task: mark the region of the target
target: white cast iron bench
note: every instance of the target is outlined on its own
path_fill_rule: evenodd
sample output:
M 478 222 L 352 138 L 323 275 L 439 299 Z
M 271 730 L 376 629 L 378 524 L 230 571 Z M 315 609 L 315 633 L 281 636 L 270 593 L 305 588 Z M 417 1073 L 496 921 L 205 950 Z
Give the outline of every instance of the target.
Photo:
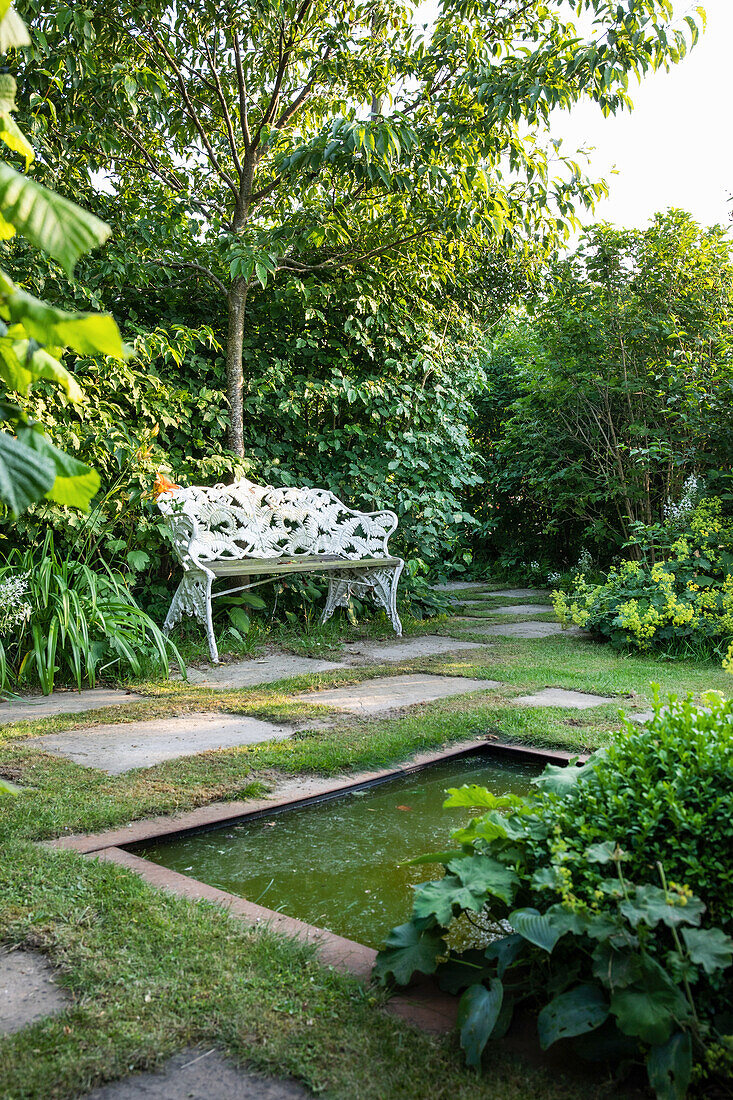
M 212 622 L 212 599 L 268 583 L 283 575 L 303 573 L 327 574 L 330 582 L 321 622 L 327 622 L 337 606 L 346 606 L 352 593 L 360 597 L 369 596 L 385 610 L 397 635 L 403 633 L 396 607 L 397 584 L 405 562 L 389 553 L 387 541 L 399 522 L 392 510 L 363 513 L 350 509 L 329 491 L 318 489 L 261 487 L 243 478 L 229 486 L 174 488 L 157 497 L 184 573 L 164 622 L 166 633 L 185 615 L 194 615 L 206 628 L 212 662 L 219 660 Z M 237 586 L 213 593 L 214 582 L 225 577 L 234 577 Z M 251 583 L 240 583 L 251 576 Z

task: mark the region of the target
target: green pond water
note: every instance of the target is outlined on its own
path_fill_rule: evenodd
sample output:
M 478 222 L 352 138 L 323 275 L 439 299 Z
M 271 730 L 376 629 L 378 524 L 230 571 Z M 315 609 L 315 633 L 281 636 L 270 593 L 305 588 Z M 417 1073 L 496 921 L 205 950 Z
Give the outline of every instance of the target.
M 400 862 L 418 855 L 447 848 L 451 830 L 467 820 L 470 810 L 443 808 L 446 788 L 477 782 L 495 793 L 527 794 L 532 779 L 542 771 L 542 765 L 510 762 L 488 753 L 429 766 L 420 772 L 314 804 L 274 813 L 250 821 L 184 837 L 141 844 L 130 849 L 145 858 L 261 905 L 377 948 L 391 927 L 408 919 L 412 902 L 411 886 L 441 874 L 439 865 L 403 866 Z

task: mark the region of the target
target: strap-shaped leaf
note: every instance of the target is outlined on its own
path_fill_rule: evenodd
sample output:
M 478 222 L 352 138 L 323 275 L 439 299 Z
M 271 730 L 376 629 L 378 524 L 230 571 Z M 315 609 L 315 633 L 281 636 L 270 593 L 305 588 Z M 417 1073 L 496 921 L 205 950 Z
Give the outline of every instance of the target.
M 0 161 L 0 211 L 5 219 L 12 224 L 21 235 L 56 259 L 70 276 L 79 257 L 106 241 L 110 233 L 109 226 L 73 203 L 49 190 L 30 178 L 16 171 L 9 165 Z
M 6 432 L 0 432 L 0 500 L 17 516 L 45 495 L 53 486 L 56 475 L 55 463 L 47 456 L 36 453 L 33 449 Z
M 42 344 L 58 347 L 71 347 L 80 354 L 87 355 L 105 354 L 121 360 L 126 356 L 119 331 L 112 317 L 108 314 L 70 313 L 51 306 L 16 288 L 4 301 L 12 323 L 22 324 L 27 334 Z

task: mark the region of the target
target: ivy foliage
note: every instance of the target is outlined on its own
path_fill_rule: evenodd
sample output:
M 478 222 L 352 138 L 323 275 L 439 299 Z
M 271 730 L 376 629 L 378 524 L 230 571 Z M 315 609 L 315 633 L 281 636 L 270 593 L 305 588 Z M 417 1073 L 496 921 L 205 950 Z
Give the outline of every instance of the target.
M 528 800 L 499 798 L 477 787 L 452 790 L 447 805 L 471 805 L 479 811 L 467 827 L 453 834 L 456 850 L 437 856 L 445 868 L 444 878 L 417 887 L 411 922 L 390 932 L 374 971 L 383 982 L 407 984 L 415 973 L 435 973 L 442 988 L 461 995 L 457 1026 L 468 1063 L 479 1068 L 487 1043 L 503 1036 L 519 1008 L 534 1009 L 542 1048 L 569 1041 L 578 1055 L 600 1061 L 645 1063 L 651 1088 L 660 1100 L 684 1100 L 692 1081 L 707 1095 L 727 1095 L 733 1076 L 733 1056 L 726 1030 L 731 1001 L 733 883 L 727 856 L 733 840 L 732 793 L 733 704 L 710 692 L 699 706 L 671 697 L 664 706 L 656 696 L 654 717 L 644 729 L 627 723 L 623 736 L 581 765 L 549 766 L 538 781 L 539 793 Z M 467 916 L 480 923 L 466 944 Z M 457 942 L 452 927 L 460 919 L 464 931 Z

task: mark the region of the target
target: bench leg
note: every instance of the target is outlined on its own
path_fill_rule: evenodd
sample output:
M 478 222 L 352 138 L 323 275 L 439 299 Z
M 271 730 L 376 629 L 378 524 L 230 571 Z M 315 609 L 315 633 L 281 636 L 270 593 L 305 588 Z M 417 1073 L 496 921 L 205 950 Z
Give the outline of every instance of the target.
M 368 579 L 373 588 L 373 600 L 380 606 L 384 608 L 397 635 L 402 636 L 402 625 L 397 612 L 397 592 L 399 580 L 404 565 L 401 561 L 395 568 L 380 570 L 368 574 Z
M 329 580 L 329 587 L 325 607 L 321 619 L 322 625 L 331 618 L 337 606 L 347 606 L 350 588 L 350 581 L 333 578 Z
M 212 611 L 212 590 L 213 576 L 200 571 L 189 570 L 185 573 L 176 591 L 162 629 L 167 634 L 184 615 L 192 615 L 205 627 L 212 663 L 219 664 L 219 656 L 213 628 Z

